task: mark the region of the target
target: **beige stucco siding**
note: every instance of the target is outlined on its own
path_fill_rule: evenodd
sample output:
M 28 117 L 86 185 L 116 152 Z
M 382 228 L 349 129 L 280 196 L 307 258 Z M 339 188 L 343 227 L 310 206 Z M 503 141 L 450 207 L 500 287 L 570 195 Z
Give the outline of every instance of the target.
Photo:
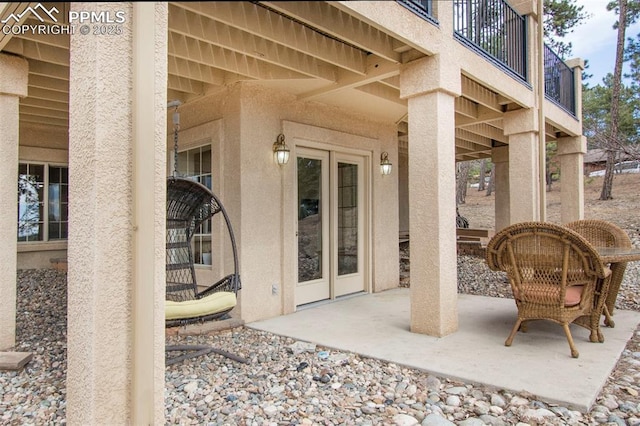
M 292 200 L 295 175 L 294 151 L 289 164 L 279 167 L 273 160 L 272 145 L 278 134 L 284 133 L 288 145 L 295 151 L 296 136 L 340 149 L 354 149 L 369 155 L 371 184 L 370 203 L 370 237 L 371 257 L 368 261 L 370 272 L 367 278 L 373 292 L 398 286 L 398 181 L 397 128 L 395 123 L 377 122 L 339 108 L 312 102 L 301 102 L 289 94 L 247 83 L 239 83 L 199 100 L 180 106 L 180 149 L 187 149 L 190 143 L 211 139 L 213 156 L 213 189 L 220 198 L 230 216 L 238 247 L 242 288 L 239 299 L 239 306 L 234 313 L 249 322 L 294 311 L 295 265 L 295 208 Z M 392 175 L 382 177 L 378 171 L 381 151 L 387 151 L 394 166 Z M 201 285 L 213 282 L 223 274 L 213 268 L 198 268 L 198 278 Z M 233 262 L 226 235 L 222 237 L 224 273 L 229 273 Z M 173 150 L 172 123 L 170 113 L 168 119 L 168 151 Z M 286 132 L 286 123 L 300 124 L 295 133 Z M 210 129 L 211 135 L 202 134 L 202 129 Z M 224 228 L 215 227 L 215 231 L 224 232 Z M 273 285 L 277 290 L 275 295 L 272 291 Z
M 241 131 L 242 135 L 242 251 L 241 264 L 243 285 L 242 296 L 242 315 L 245 320 L 250 321 L 291 312 L 294 307 L 292 294 L 296 279 L 294 255 L 295 251 L 295 210 L 292 198 L 295 165 L 292 160 L 281 168 L 274 163 L 271 146 L 279 132 L 284 134 L 291 148 L 295 150 L 296 139 L 302 137 L 306 140 L 323 144 L 331 149 L 357 149 L 371 154 L 371 236 L 372 258 L 370 262 L 372 291 L 378 291 L 398 286 L 398 240 L 397 173 L 382 178 L 378 166 L 381 151 L 388 151 L 393 162 L 397 162 L 396 123 L 378 123 L 340 109 L 310 102 L 300 102 L 290 95 L 247 84 L 242 87 Z M 278 285 L 280 290 L 277 295 L 272 294 L 272 285 Z

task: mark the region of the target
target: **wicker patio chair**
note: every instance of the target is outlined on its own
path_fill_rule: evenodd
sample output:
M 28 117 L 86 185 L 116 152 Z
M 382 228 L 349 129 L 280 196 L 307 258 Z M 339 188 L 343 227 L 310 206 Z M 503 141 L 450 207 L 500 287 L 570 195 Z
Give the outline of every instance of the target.
M 632 248 L 632 243 L 627 233 L 616 225 L 612 223 L 602 220 L 579 220 L 568 223 L 564 226 L 575 231 L 587 239 L 590 243 L 596 247 L 613 247 Z M 615 324 L 611 317 L 615 308 L 615 304 L 619 289 L 622 282 L 627 263 L 625 262 L 618 262 L 610 265 L 611 273 L 611 277 L 608 291 L 604 300 L 604 305 L 602 311 L 605 316 L 605 325 L 614 328 Z
M 202 184 L 186 178 L 169 177 L 167 181 L 166 242 L 166 299 L 165 303 L 166 327 L 174 327 L 224 318 L 236 305 L 238 292 L 241 287 L 238 269 L 238 258 L 234 235 L 228 215 L 218 197 Z M 233 255 L 234 271 L 203 290 L 199 291 L 194 265 L 194 258 L 192 250 L 192 238 L 201 225 L 219 212 L 223 215 L 230 240 Z M 170 365 L 181 360 L 211 352 L 215 352 L 242 362 L 247 361 L 225 351 L 205 346 L 180 346 L 166 346 L 166 352 L 181 351 L 197 351 L 191 354 L 168 359 L 166 364 Z
M 562 325 L 570 347 L 572 357 L 577 358 L 579 353 L 575 346 L 569 326 L 575 319 L 584 316 L 589 318 L 594 306 L 594 295 L 596 286 L 601 278 L 607 286 L 609 281 L 604 279 L 611 273 L 603 264 L 593 246 L 585 239 L 575 232 L 567 228 L 545 222 L 524 222 L 511 225 L 499 232 L 489 241 L 486 252 L 488 266 L 493 270 L 506 272 L 511 286 L 518 311 L 517 321 L 505 342 L 505 346 L 510 346 L 518 330 L 523 326 L 523 332 L 527 321 L 543 319 L 552 321 Z M 591 341 L 597 341 L 600 334 L 597 320 L 579 324 L 591 331 Z

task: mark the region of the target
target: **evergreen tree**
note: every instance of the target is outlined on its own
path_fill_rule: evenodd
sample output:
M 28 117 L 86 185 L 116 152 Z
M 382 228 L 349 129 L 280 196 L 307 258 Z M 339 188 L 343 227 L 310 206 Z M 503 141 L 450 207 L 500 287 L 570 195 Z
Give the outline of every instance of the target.
M 574 28 L 586 20 L 589 16 L 584 10 L 584 6 L 576 4 L 576 0 L 544 0 L 544 19 L 543 24 L 545 40 L 549 47 L 557 53 L 562 58 L 566 58 L 571 55 L 572 43 L 561 40 L 572 32 Z

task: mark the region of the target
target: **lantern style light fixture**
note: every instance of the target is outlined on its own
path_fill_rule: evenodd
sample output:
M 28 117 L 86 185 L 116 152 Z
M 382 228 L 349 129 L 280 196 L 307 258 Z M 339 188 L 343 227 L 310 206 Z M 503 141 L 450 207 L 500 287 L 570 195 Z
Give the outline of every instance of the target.
M 284 165 L 288 163 L 290 155 L 290 150 L 285 143 L 285 137 L 283 134 L 279 134 L 276 141 L 273 145 L 273 149 L 275 161 L 280 165 Z
M 383 175 L 387 175 L 391 174 L 392 168 L 392 164 L 389 160 L 388 158 L 388 154 L 386 151 L 381 153 L 381 159 L 380 166 L 381 174 Z

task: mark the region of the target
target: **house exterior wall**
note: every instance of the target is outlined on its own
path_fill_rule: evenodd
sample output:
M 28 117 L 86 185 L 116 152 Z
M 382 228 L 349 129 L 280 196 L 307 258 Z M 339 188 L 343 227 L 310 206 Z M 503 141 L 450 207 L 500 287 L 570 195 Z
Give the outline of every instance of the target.
M 165 164 L 167 69 L 167 3 L 114 4 L 72 3 L 72 10 L 124 12 L 132 21 L 130 28 L 118 37 L 104 38 L 71 35 L 69 122 L 70 190 L 68 300 L 68 317 L 67 420 L 69 424 L 156 424 L 164 422 L 164 295 L 166 244 L 164 215 L 158 213 L 166 209 Z
M 28 62 L 22 58 L 0 54 L 0 118 L 0 151 L 3 155 L 3 166 L 0 170 L 0 176 L 4 182 L 17 182 L 18 175 L 19 127 L 19 98 L 27 95 Z M 16 287 L 15 272 L 17 261 L 16 248 L 17 220 L 16 186 L 9 184 L 0 188 L 0 201 L 4 206 L 0 214 L 0 226 L 3 231 L 0 235 L 0 244 L 3 248 L 0 254 L 0 351 L 12 348 L 15 344 L 16 308 L 16 300 L 17 294 Z
M 296 308 L 293 296 L 297 275 L 294 258 L 295 248 L 295 213 L 293 187 L 295 176 L 295 145 L 302 139 L 337 149 L 355 149 L 371 155 L 371 172 L 370 291 L 379 291 L 397 286 L 399 277 L 397 229 L 398 231 L 397 173 L 383 177 L 379 171 L 380 151 L 388 151 L 392 162 L 397 159 L 396 124 L 375 122 L 340 109 L 310 102 L 299 102 L 293 96 L 247 83 L 241 86 L 241 164 L 240 173 L 242 209 L 241 265 L 243 288 L 241 312 L 244 321 L 253 321 L 292 312 Z M 279 133 L 284 133 L 288 145 L 292 148 L 292 158 L 287 165 L 280 167 L 273 160 L 272 144 Z M 272 294 L 272 284 L 279 288 L 278 294 Z
M 460 69 L 461 73 L 481 82 L 485 86 L 499 94 L 504 95 L 522 107 L 531 107 L 535 105 L 535 94 L 528 85 L 501 72 L 496 72 L 494 65 L 489 65 L 488 60 L 469 49 L 453 38 L 453 10 L 451 2 L 434 2 L 436 16 L 439 26 L 429 24 L 422 18 L 405 8 L 397 6 L 396 2 L 359 2 L 347 1 L 340 3 L 340 7 L 358 15 L 376 27 L 390 31 L 418 47 L 425 53 L 429 55 L 439 53 L 455 63 Z M 534 42 L 529 42 L 527 55 L 530 59 L 535 57 Z M 530 32 L 528 38 L 534 41 L 534 32 Z
M 180 123 L 179 141 L 181 150 L 208 138 L 212 141 L 213 190 L 220 198 L 230 216 L 238 248 L 242 289 L 239 293 L 238 307 L 231 313 L 249 322 L 295 311 L 294 293 L 297 276 L 295 260 L 295 212 L 293 194 L 295 174 L 295 143 L 303 139 L 338 149 L 357 150 L 370 156 L 371 195 L 370 240 L 371 252 L 369 282 L 371 292 L 397 287 L 399 278 L 398 251 L 398 178 L 397 167 L 390 176 L 382 176 L 379 171 L 380 152 L 387 151 L 393 164 L 398 164 L 396 123 L 377 122 L 341 109 L 311 102 L 300 102 L 292 95 L 249 83 L 238 83 L 197 101 L 179 107 Z M 279 133 L 284 134 L 292 153 L 289 163 L 283 167 L 274 163 L 272 145 Z M 198 284 L 212 283 L 223 274 L 214 267 L 198 267 Z M 226 236 L 221 236 L 224 259 L 218 262 L 227 274 L 233 263 Z M 169 113 L 167 145 L 169 164 L 173 147 L 172 122 Z M 224 232 L 225 228 L 215 228 L 213 238 L 217 232 Z M 277 290 L 275 295 L 272 291 L 273 285 Z
M 19 162 L 46 163 L 62 165 L 68 165 L 68 131 L 62 127 L 41 125 L 22 122 L 20 126 Z M 60 241 L 34 242 L 23 243 L 18 241 L 17 248 L 17 269 L 51 268 L 51 258 L 66 258 L 67 240 Z

